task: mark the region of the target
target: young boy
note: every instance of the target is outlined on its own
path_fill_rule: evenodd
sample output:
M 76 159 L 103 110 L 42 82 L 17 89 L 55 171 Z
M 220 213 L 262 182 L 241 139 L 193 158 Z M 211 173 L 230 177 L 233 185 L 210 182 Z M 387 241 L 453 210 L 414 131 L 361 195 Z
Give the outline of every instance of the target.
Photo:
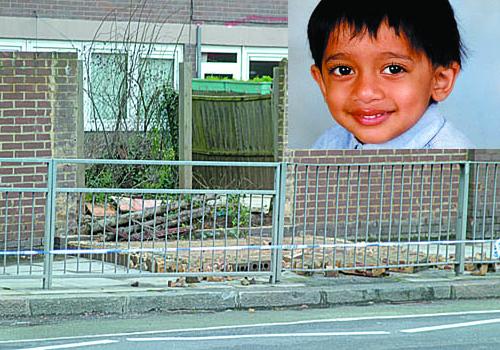
M 464 51 L 453 10 L 448 0 L 416 1 L 386 0 L 351 0 L 347 1 L 321 0 L 310 17 L 308 28 L 309 43 L 314 62 L 311 68 L 311 73 L 319 87 L 334 119 L 339 124 L 327 130 L 314 144 L 312 148 L 335 149 L 417 148 L 473 148 L 469 140 L 439 113 L 435 105 L 450 96 L 461 67 L 461 59 Z

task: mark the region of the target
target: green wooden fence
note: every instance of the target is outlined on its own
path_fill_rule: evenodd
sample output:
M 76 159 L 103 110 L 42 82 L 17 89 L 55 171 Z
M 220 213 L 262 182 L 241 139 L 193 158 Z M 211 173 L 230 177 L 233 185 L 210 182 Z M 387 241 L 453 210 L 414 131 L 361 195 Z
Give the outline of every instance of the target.
M 229 95 L 219 96 L 193 95 L 193 160 L 228 161 L 274 161 L 274 132 L 272 110 L 271 95 Z M 272 169 L 233 168 L 231 175 L 227 173 L 228 169 L 208 168 L 193 168 L 195 186 L 223 187 L 232 186 L 238 186 L 248 188 L 268 188 L 273 184 L 274 176 Z

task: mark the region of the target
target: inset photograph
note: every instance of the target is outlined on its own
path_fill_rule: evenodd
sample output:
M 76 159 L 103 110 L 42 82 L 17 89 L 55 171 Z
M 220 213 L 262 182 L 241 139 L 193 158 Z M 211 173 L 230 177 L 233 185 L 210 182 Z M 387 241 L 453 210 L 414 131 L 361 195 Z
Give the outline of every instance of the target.
M 441 0 L 433 2 L 432 10 L 420 4 L 415 5 L 389 0 L 370 2 L 361 1 L 289 0 L 289 148 L 344 149 L 440 149 L 500 148 L 500 141 L 496 135 L 500 127 L 500 119 L 495 116 L 500 106 L 500 71 L 498 67 L 498 47 L 490 43 L 499 42 L 498 20 L 500 16 L 500 3 L 490 0 L 472 1 Z

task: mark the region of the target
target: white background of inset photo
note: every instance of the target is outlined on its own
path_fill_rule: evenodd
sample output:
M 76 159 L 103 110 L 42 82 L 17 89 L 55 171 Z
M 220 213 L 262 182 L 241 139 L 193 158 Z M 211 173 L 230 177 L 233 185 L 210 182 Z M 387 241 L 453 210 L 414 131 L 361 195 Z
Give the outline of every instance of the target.
M 462 70 L 452 93 L 445 101 L 439 104 L 439 108 L 443 115 L 468 136 L 477 148 L 500 148 L 500 0 L 451 0 L 459 26 L 463 41 L 468 49 L 468 57 L 464 60 Z M 289 0 L 289 135 L 289 148 L 309 148 L 319 135 L 334 123 L 317 86 L 310 75 L 310 67 L 313 62 L 307 40 L 307 24 L 311 13 L 319 0 Z

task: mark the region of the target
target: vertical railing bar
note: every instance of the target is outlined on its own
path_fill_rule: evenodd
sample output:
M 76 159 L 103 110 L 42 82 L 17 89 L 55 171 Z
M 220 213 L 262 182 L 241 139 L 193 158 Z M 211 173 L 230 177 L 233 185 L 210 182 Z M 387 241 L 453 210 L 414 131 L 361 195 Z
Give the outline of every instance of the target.
M 379 222 L 379 229 L 377 241 L 379 243 L 381 243 L 382 237 L 383 210 L 384 207 L 383 202 L 384 197 L 385 179 L 385 169 L 384 165 L 381 165 L 381 177 L 380 198 L 380 204 L 379 211 L 380 209 Z M 380 251 L 381 249 L 379 245 L 377 248 L 377 255 L 376 266 L 380 266 Z
M 440 242 L 441 240 L 442 225 L 442 221 L 443 201 L 443 196 L 444 176 L 443 171 L 444 165 L 440 163 L 440 192 L 439 196 L 440 200 L 439 213 L 440 213 L 439 217 L 438 236 L 437 240 Z M 436 257 L 436 261 L 439 261 L 441 242 L 437 246 Z
M 33 251 L 34 245 L 34 236 L 35 216 L 35 194 L 36 193 L 32 192 L 32 206 L 31 210 L 32 214 L 31 228 L 30 235 L 30 250 Z M 30 270 L 29 274 L 32 275 L 33 271 L 32 272 L 33 264 L 33 254 L 31 254 L 29 258 L 30 262 Z
M 412 164 L 410 169 L 411 169 L 410 191 L 409 211 L 408 240 L 407 251 L 406 264 L 410 264 L 410 253 L 412 237 L 412 233 L 413 211 L 413 200 L 414 188 L 415 172 L 415 168 L 414 164 Z
M 355 230 L 355 244 L 359 243 L 358 242 L 359 230 L 359 224 L 360 202 L 360 197 L 361 191 L 360 189 L 361 167 L 359 164 L 357 167 L 357 192 L 356 209 Z M 354 257 L 353 266 L 357 266 L 357 248 L 355 245 L 354 250 Z
M 105 193 L 104 202 L 104 213 L 103 224 L 102 243 L 102 250 L 106 249 L 106 233 L 107 221 L 107 217 L 105 208 L 107 207 L 107 193 Z M 106 259 L 104 251 L 101 254 L 101 273 L 104 274 L 105 270 L 105 259 Z
M 128 225 L 127 244 L 127 250 L 128 248 L 127 255 L 127 273 L 131 272 L 130 271 L 130 265 L 131 255 L 130 250 L 131 246 L 131 242 L 132 228 L 131 224 L 132 206 L 132 193 L 129 193 L 129 216 Z
M 215 246 L 215 242 L 217 223 L 217 199 L 218 195 L 215 195 L 214 202 L 214 215 L 212 237 L 212 243 L 211 262 L 211 272 L 215 272 L 215 250 L 213 249 Z
M 237 198 L 238 202 L 237 207 L 237 217 L 236 238 L 236 246 L 240 247 L 239 246 L 240 235 L 241 215 L 241 195 L 242 194 L 238 193 Z M 235 271 L 238 272 L 239 270 L 239 249 L 237 249 L 235 253 Z M 250 204 L 250 212 L 251 210 L 251 202 Z
M 339 204 L 340 188 L 339 190 L 340 182 L 340 166 L 335 166 L 337 167 L 336 176 L 336 190 L 335 211 L 335 216 L 334 233 L 333 242 L 334 240 L 333 257 L 333 265 L 334 269 L 336 268 L 337 252 L 337 246 L 336 248 L 337 240 L 338 219 L 339 211 Z
M 389 215 L 389 221 L 388 238 L 388 242 L 391 242 L 392 238 L 392 222 L 393 212 L 394 192 L 395 170 L 395 166 L 391 164 L 391 185 L 390 194 Z M 390 246 L 387 246 L 387 250 L 386 263 L 387 266 L 391 264 L 390 261 Z
M 7 251 L 8 233 L 8 222 L 9 202 L 9 196 L 10 192 L 6 192 L 5 201 L 5 207 L 4 234 L 4 251 Z M 3 255 L 3 274 L 6 274 L 7 259 L 7 255 Z
M 292 236 L 291 240 L 292 248 L 295 243 L 296 227 L 297 203 L 297 186 L 298 176 L 297 172 L 298 164 L 294 164 L 294 184 L 293 199 L 292 220 Z M 293 247 L 290 251 L 291 255 L 290 260 L 290 268 L 293 269 L 294 267 L 294 249 Z
M 169 224 L 169 215 L 171 198 L 167 194 L 166 199 L 167 199 L 166 208 L 166 219 L 165 228 L 166 232 L 165 233 L 164 246 L 163 263 L 164 268 L 164 272 L 168 272 L 167 263 L 167 258 L 168 254 L 167 252 L 168 244 Z
M 304 227 L 302 235 L 302 245 L 305 245 L 305 241 L 307 230 L 307 212 L 308 196 L 309 188 L 308 190 L 309 180 L 309 176 L 308 172 L 309 168 L 309 165 L 305 165 L 305 184 L 304 205 Z M 304 248 L 301 248 L 301 268 L 304 269 L 304 256 L 305 252 Z
M 485 187 L 484 194 L 483 208 L 482 229 L 482 234 L 481 239 L 484 240 L 485 238 L 486 217 L 486 213 L 488 196 L 488 187 L 489 189 L 488 181 L 489 163 L 485 164 L 485 170 L 484 189 Z M 484 251 L 484 243 L 481 243 L 481 250 L 480 257 L 481 255 L 481 260 L 485 260 Z
M 425 165 L 421 165 L 420 178 L 420 199 L 418 217 L 418 225 L 417 238 L 417 242 L 419 243 L 421 242 L 422 214 L 424 205 L 423 201 L 424 195 L 424 171 Z M 416 254 L 416 263 L 419 264 L 420 262 L 420 244 L 417 245 Z
M 449 185 L 448 202 L 448 206 L 447 219 L 448 217 L 447 231 L 446 240 L 450 242 L 451 228 L 451 206 L 453 195 L 453 164 L 450 164 L 449 167 L 450 174 L 449 177 Z M 446 260 L 446 262 L 449 262 L 449 245 L 447 244 L 445 248 Z M 459 215 L 457 213 L 457 221 Z M 461 194 L 457 194 L 458 197 Z M 460 171 L 459 174 L 460 176 Z
M 141 219 L 140 240 L 140 248 L 141 250 L 139 256 L 139 272 L 141 273 L 143 272 L 144 258 L 143 247 L 144 249 L 144 230 L 145 210 L 145 195 L 146 194 L 142 193 L 140 198 L 142 199 L 141 202 Z
M 42 287 L 44 289 L 50 289 L 52 285 L 53 261 L 53 256 L 52 251 L 54 247 L 55 223 L 56 215 L 55 211 L 56 207 L 55 199 L 56 193 L 57 165 L 57 161 L 52 159 L 52 160 L 47 161 L 47 189 L 46 216 L 44 242 L 44 269 Z
M 316 166 L 315 181 L 315 197 L 314 214 L 313 235 L 312 245 L 314 247 L 316 246 L 317 226 L 318 207 L 319 185 L 319 166 Z M 312 248 L 311 261 L 311 268 L 314 269 L 315 267 L 315 252 L 316 248 Z
M 21 251 L 21 232 L 22 214 L 23 216 L 22 207 L 22 192 L 19 192 L 18 199 L 18 218 L 17 247 L 17 252 L 18 252 L 16 260 L 17 264 L 17 273 L 19 276 L 20 270 L 20 256 L 19 252 Z
M 344 242 L 342 243 L 347 244 L 348 240 L 349 218 L 350 193 L 351 179 L 351 167 L 349 164 L 347 167 L 347 185 L 346 204 L 345 211 Z M 343 251 L 343 262 L 342 266 L 346 268 L 347 252 L 347 248 L 344 244 Z
M 297 182 L 298 178 L 297 173 L 298 164 L 294 164 L 293 167 L 293 195 L 292 222 L 292 249 L 290 249 L 290 269 L 293 269 L 295 265 L 294 264 L 294 251 L 295 251 L 293 247 L 295 244 L 295 237 L 297 222 L 296 217 L 297 219 Z
M 178 198 L 177 211 L 177 222 L 176 243 L 176 259 L 175 257 L 176 263 L 176 267 L 175 272 L 179 272 L 179 248 L 180 234 L 180 230 L 181 214 L 180 216 L 181 208 L 181 202 L 182 194 L 179 194 Z M 214 236 L 214 246 L 215 244 L 215 234 Z M 142 243 L 142 239 L 141 237 L 141 241 Z
M 64 239 L 64 249 L 66 250 L 68 249 L 68 245 L 69 225 L 69 202 L 70 192 L 66 193 L 66 216 L 65 214 L 66 222 L 66 233 Z M 64 254 L 63 259 L 63 273 L 66 274 L 67 270 L 67 256 L 68 255 Z
M 477 209 L 478 205 L 479 189 L 478 190 L 479 184 L 479 171 L 480 173 L 479 165 L 477 162 L 475 165 L 474 163 L 475 177 L 474 203 L 474 205 L 472 223 L 472 239 L 474 243 L 476 239 L 477 219 Z M 476 244 L 472 243 L 472 247 L 471 260 L 473 263 L 476 259 L 475 258 L 475 245 Z
M 271 240 L 271 244 L 276 247 L 281 244 L 280 236 L 283 232 L 282 224 L 280 220 L 282 211 L 282 196 L 281 187 L 282 181 L 286 179 L 286 175 L 284 179 L 282 177 L 284 173 L 286 174 L 286 167 L 287 167 L 286 163 L 279 163 L 274 169 L 274 176 L 273 187 L 275 194 L 272 198 L 272 221 Z M 275 248 L 273 248 L 270 253 L 270 283 L 274 284 L 280 280 L 282 263 L 282 250 Z M 263 210 L 263 200 L 261 203 L 261 214 Z M 262 220 L 261 222 L 261 228 L 262 226 Z
M 120 204 L 119 206 L 120 201 L 120 197 L 118 195 L 117 199 L 116 212 L 116 217 L 115 236 L 115 250 L 118 250 L 119 226 Z M 117 273 L 118 257 L 118 253 L 114 253 L 114 258 L 115 256 L 114 263 L 114 270 L 115 274 Z M 105 210 L 107 209 L 106 207 Z
M 273 206 L 273 226 L 276 226 L 274 231 L 275 237 L 274 244 L 281 246 L 283 243 L 284 229 L 284 225 L 286 194 L 287 168 L 287 164 L 283 162 L 276 168 L 275 184 L 274 188 L 276 192 L 275 198 L 275 202 L 278 203 L 277 208 L 276 215 L 274 215 L 275 206 Z M 280 281 L 283 261 L 283 250 L 280 248 L 273 249 L 274 255 L 274 267 L 270 266 L 273 272 L 271 276 L 271 284 Z
M 493 191 L 492 210 L 492 214 L 491 223 L 492 221 L 491 228 L 491 238 L 493 241 L 496 237 L 495 236 L 495 223 L 496 203 L 497 183 L 497 176 L 498 164 L 496 163 L 494 167 L 494 178 Z M 490 242 L 490 259 L 493 259 L 493 249 L 494 241 Z
M 264 216 L 264 195 L 261 195 L 261 206 L 260 225 L 260 229 L 259 246 L 263 246 L 263 236 Z M 258 251 L 258 270 L 259 272 L 263 269 L 261 269 L 262 265 L 262 251 L 260 248 Z
M 247 246 L 249 246 L 251 245 L 252 227 L 252 214 L 250 209 L 249 220 L 248 228 L 249 227 L 247 238 Z M 247 249 L 247 271 L 249 271 L 251 270 L 250 265 L 250 249 Z M 252 194 L 250 194 L 250 199 L 249 197 L 250 202 L 250 206 L 251 208 L 252 198 Z
M 401 176 L 400 197 L 399 213 L 398 234 L 398 238 L 397 243 L 398 241 L 397 252 L 397 264 L 400 265 L 401 263 L 401 245 L 402 241 L 401 240 L 402 230 L 403 210 L 404 196 L 405 182 L 404 184 L 405 176 L 405 164 L 401 165 Z M 408 214 L 411 216 L 411 213 Z
M 226 195 L 226 202 L 225 215 L 224 234 L 224 248 L 228 247 L 227 246 L 227 238 L 228 240 L 227 232 L 228 228 L 229 202 L 229 195 Z M 224 272 L 227 272 L 227 251 L 228 250 L 224 249 L 223 254 L 223 266 Z M 260 260 L 259 263 L 260 265 Z
M 432 230 L 433 214 L 433 210 L 434 188 L 434 164 L 431 164 L 431 169 L 430 190 L 430 196 L 429 211 L 429 215 L 428 236 L 428 243 L 432 242 L 431 241 Z M 430 244 L 427 245 L 427 250 L 426 255 L 427 263 L 430 263 Z
M 82 220 L 82 216 L 84 205 L 83 194 L 81 191 L 79 195 L 78 213 L 78 217 L 77 240 L 77 244 L 79 251 L 81 248 L 81 231 L 82 223 L 81 225 Z M 80 253 L 77 253 L 76 271 L 80 273 Z M 104 212 L 106 216 L 106 204 L 105 206 Z
M 330 178 L 330 166 L 326 166 L 326 183 L 325 204 L 324 226 L 323 239 L 323 244 L 327 244 L 327 240 L 328 220 L 329 196 Z M 323 248 L 322 253 L 322 266 L 325 267 L 326 252 L 326 248 Z
M 188 246 L 189 250 L 188 251 L 187 272 L 191 272 L 191 258 L 192 238 L 193 218 L 193 201 L 195 196 L 193 195 L 191 196 L 190 205 L 190 216 L 189 227 Z
M 470 163 L 466 162 L 460 165 L 460 173 L 458 198 L 459 200 L 457 212 L 456 240 L 463 243 L 457 243 L 455 247 L 455 256 L 456 260 L 455 265 L 455 273 L 458 275 L 463 274 L 465 265 L 465 243 L 462 242 L 466 239 L 468 212 L 468 199 L 469 183 Z
M 153 220 L 153 229 L 152 246 L 153 252 L 156 246 L 157 225 L 157 215 L 158 197 L 158 193 L 155 193 L 154 199 Z M 157 272 L 156 259 L 155 253 L 151 253 L 152 260 L 151 263 L 151 269 L 153 273 Z
M 368 165 L 368 172 L 367 177 L 368 175 L 367 199 L 366 220 L 365 241 L 366 244 L 369 240 L 369 234 L 370 214 L 371 192 L 371 171 L 372 165 Z M 366 245 L 364 249 L 363 266 L 366 267 L 367 265 L 367 255 L 368 251 Z
M 206 195 L 204 192 L 202 195 L 202 210 L 201 225 L 200 246 L 200 251 L 199 260 L 200 258 L 199 264 L 200 272 L 203 272 L 205 269 L 203 259 L 204 235 L 205 237 L 205 221 Z
M 90 234 L 90 241 L 91 247 L 94 247 L 94 214 L 95 198 L 95 194 L 96 193 L 92 192 L 91 215 L 91 219 Z M 90 256 L 89 273 L 93 272 L 92 271 L 93 259 L 93 255 L 91 252 Z

